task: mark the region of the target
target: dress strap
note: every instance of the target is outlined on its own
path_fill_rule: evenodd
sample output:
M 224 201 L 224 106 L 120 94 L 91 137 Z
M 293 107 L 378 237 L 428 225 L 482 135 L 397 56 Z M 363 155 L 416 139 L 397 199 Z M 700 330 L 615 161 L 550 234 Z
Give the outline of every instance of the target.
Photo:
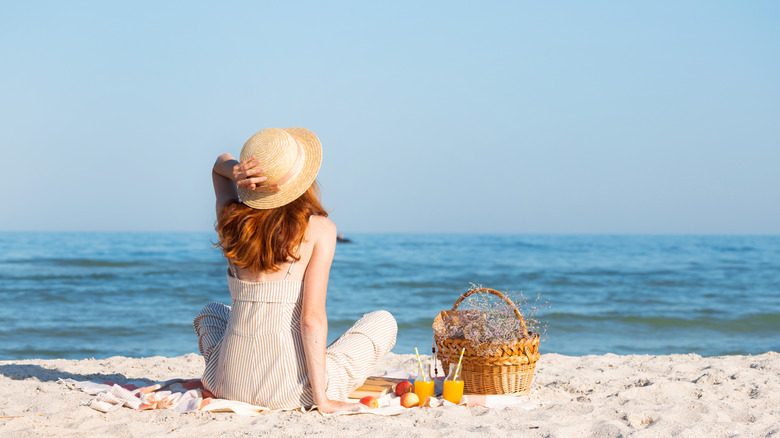
M 287 280 L 291 273 L 293 267 L 295 263 L 295 260 L 293 259 L 288 270 L 286 275 L 284 279 L 285 280 Z

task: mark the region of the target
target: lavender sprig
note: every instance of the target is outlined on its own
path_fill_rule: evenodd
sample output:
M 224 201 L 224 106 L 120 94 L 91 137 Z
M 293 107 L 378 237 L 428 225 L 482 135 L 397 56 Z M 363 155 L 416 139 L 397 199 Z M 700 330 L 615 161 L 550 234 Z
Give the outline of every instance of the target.
M 546 331 L 547 325 L 540 322 L 536 317 L 537 313 L 542 309 L 549 307 L 548 302 L 542 300 L 539 294 L 532 304 L 522 293 L 508 292 L 504 292 L 515 304 L 522 314 L 526 324 L 528 334 L 524 334 L 522 324 L 515 314 L 512 308 L 492 294 L 478 293 L 471 296 L 463 302 L 457 319 L 449 319 L 444 321 L 443 331 L 436 333 L 436 337 L 449 338 L 464 338 L 479 346 L 482 354 L 487 355 L 493 355 L 497 353 L 501 345 L 525 338 L 529 338 L 535 334 L 543 335 Z M 481 288 L 482 286 L 471 283 L 470 290 Z

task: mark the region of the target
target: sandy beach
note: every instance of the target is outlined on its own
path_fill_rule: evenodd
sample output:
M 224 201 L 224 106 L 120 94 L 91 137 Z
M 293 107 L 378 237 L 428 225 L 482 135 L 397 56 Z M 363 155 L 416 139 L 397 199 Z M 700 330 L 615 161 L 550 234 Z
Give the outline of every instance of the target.
M 531 410 L 515 408 L 499 409 L 449 407 L 412 409 L 399 416 L 385 417 L 368 414 L 326 417 L 314 412 L 276 412 L 254 417 L 223 413 L 180 414 L 166 410 L 136 411 L 126 408 L 104 414 L 85 406 L 93 397 L 56 382 L 60 378 L 99 381 L 111 380 L 120 383 L 132 381 L 151 382 L 175 378 L 197 378 L 202 369 L 203 359 L 195 353 L 173 358 L 159 357 L 139 358 L 113 357 L 105 359 L 0 361 L 0 436 L 109 436 L 113 437 L 158 436 L 245 436 L 268 435 L 286 437 L 309 435 L 331 437 L 354 436 L 535 436 L 584 437 L 653 436 L 719 437 L 734 436 L 774 436 L 780 433 L 780 353 L 771 352 L 753 356 L 702 357 L 694 354 L 660 356 L 638 355 L 566 356 L 555 354 L 543 355 L 538 365 L 530 398 L 541 406 Z M 389 369 L 414 370 L 416 362 L 413 355 L 388 354 L 378 368 L 377 375 Z

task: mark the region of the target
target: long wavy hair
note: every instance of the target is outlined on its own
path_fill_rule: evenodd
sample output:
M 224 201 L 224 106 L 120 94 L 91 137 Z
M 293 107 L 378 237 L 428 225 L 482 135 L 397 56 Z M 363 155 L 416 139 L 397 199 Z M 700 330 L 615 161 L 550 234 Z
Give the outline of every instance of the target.
M 224 254 L 234 265 L 252 272 L 274 272 L 280 269 L 279 265 L 290 259 L 299 260 L 298 250 L 304 239 L 310 216 L 315 215 L 328 216 L 327 211 L 322 207 L 319 197 L 319 188 L 316 181 L 305 193 L 289 204 L 277 208 L 264 210 L 251 208 L 238 201 L 234 201 L 226 205 L 219 216 L 215 227 L 219 237 L 216 247 L 220 247 Z

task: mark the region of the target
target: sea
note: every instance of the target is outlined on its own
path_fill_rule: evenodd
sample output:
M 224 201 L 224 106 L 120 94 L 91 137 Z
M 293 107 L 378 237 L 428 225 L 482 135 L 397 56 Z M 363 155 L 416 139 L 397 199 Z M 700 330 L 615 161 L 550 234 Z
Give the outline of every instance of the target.
M 333 341 L 363 314 L 380 308 L 392 312 L 400 327 L 393 353 L 431 352 L 433 319 L 440 311 L 452 308 L 456 300 L 474 284 L 510 294 L 543 334 L 540 352 L 570 355 L 695 353 L 706 356 L 757 354 L 780 350 L 780 236 L 417 234 L 348 234 L 352 242 L 338 244 L 331 271 L 327 300 L 328 340 Z M 83 358 L 177 356 L 198 351 L 192 320 L 202 306 L 213 301 L 231 304 L 226 281 L 226 261 L 212 243 L 217 239 L 213 232 L 181 233 L 1 232 L 0 237 L 0 360 L 35 358 Z

